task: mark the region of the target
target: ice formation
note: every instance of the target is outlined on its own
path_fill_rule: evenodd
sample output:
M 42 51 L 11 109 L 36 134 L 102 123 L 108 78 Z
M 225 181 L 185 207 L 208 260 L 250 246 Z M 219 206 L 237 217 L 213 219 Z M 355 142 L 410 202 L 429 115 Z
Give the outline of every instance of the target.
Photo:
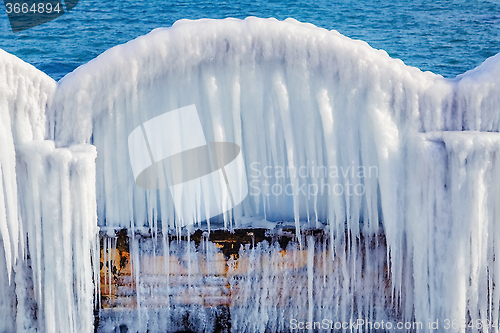
M 500 121 L 500 56 L 493 56 L 477 68 L 451 80 L 410 67 L 361 41 L 354 41 L 337 33 L 294 21 L 250 18 L 218 20 L 178 21 L 169 29 L 158 29 L 131 42 L 113 48 L 64 77 L 57 85 L 40 72 L 5 53 L 0 54 L 1 177 L 0 231 L 5 259 L 1 285 L 3 296 L 0 312 L 6 314 L 6 329 L 26 327 L 22 300 L 13 311 L 14 297 L 28 299 L 29 286 L 21 290 L 10 280 L 14 266 L 17 281 L 30 274 L 21 269 L 29 247 L 35 299 L 41 314 L 34 323 L 41 331 L 90 332 L 92 303 L 91 257 L 95 255 L 96 224 L 105 229 L 121 228 L 163 230 L 164 236 L 179 225 L 168 190 L 145 190 L 135 185 L 126 138 L 137 126 L 168 111 L 195 103 L 207 142 L 233 142 L 242 148 L 250 195 L 239 205 L 210 222 L 196 221 L 196 226 L 274 226 L 278 222 L 294 222 L 301 248 L 308 252 L 306 270 L 307 289 L 286 301 L 287 317 L 280 317 L 273 299 L 250 294 L 255 277 L 249 275 L 239 284 L 247 283 L 245 301 L 232 308 L 233 331 L 261 332 L 267 329 L 281 330 L 293 314 L 306 320 L 338 315 L 344 319 L 396 317 L 404 321 L 423 321 L 423 331 L 429 331 L 428 320 L 463 319 L 498 321 L 500 272 L 496 260 L 499 237 L 498 157 Z M 361 236 L 368 242 L 382 231 L 387 248 L 372 261 L 359 252 Z M 330 235 L 328 255 L 324 244 L 300 237 L 301 228 L 325 228 Z M 269 294 L 277 291 L 276 280 L 267 273 L 258 281 Z M 265 256 L 273 250 L 260 245 L 242 255 Z M 141 254 L 135 238 L 132 262 L 141 267 Z M 148 324 L 138 300 L 139 328 L 142 332 Z M 361 282 L 364 270 L 375 271 L 373 284 Z M 381 278 L 390 281 L 388 303 L 378 301 L 386 293 Z M 395 309 L 395 313 L 374 314 L 378 308 Z M 186 260 L 191 275 L 197 261 Z M 328 258 L 331 262 L 315 265 L 317 258 Z M 141 268 L 133 274 L 140 286 Z M 336 272 L 335 257 L 343 268 Z
M 56 89 L 56 84 L 51 78 L 13 56 L 1 51 L 0 72 L 0 169 L 1 173 L 0 182 L 0 202 L 0 225 L 3 257 L 0 275 L 1 283 L 0 332 L 30 332 L 36 330 L 40 332 L 91 332 L 93 328 L 94 298 L 96 294 L 93 281 L 97 276 L 91 267 L 92 255 L 97 262 L 97 228 L 95 186 L 95 147 L 88 145 L 73 145 L 68 148 L 56 148 L 53 141 L 43 140 L 48 137 L 46 111 Z

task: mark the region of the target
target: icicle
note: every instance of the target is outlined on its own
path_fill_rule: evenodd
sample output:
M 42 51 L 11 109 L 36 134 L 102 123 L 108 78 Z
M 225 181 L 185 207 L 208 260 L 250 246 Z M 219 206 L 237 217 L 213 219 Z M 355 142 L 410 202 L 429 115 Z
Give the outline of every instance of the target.
M 108 280 L 108 278 L 107 277 L 109 273 L 108 260 L 108 245 L 107 238 L 106 236 L 103 240 L 103 256 L 104 274 L 104 284 L 105 286 Z M 109 289 L 108 291 L 108 297 L 109 295 Z
M 313 318 L 314 312 L 313 285 L 314 273 L 314 260 L 315 244 L 315 240 L 313 236 L 308 237 L 307 259 L 307 263 L 308 285 L 308 320 L 310 323 L 314 322 Z M 308 330 L 312 333 L 312 327 Z
M 162 237 L 163 248 L 164 258 L 164 273 L 166 277 L 166 294 L 167 294 L 165 307 L 167 310 L 167 318 L 169 322 L 170 320 L 170 315 L 171 317 L 170 308 L 170 292 L 171 294 L 170 287 L 170 244 L 169 237 L 168 233 L 163 232 Z M 164 328 L 168 330 L 168 327 Z
M 108 284 L 108 294 L 111 299 L 112 278 L 112 260 L 113 254 L 112 241 L 108 234 L 108 236 L 106 239 L 107 245 L 107 252 L 108 250 L 107 256 L 107 260 L 106 264 L 108 268 L 108 280 L 106 281 Z

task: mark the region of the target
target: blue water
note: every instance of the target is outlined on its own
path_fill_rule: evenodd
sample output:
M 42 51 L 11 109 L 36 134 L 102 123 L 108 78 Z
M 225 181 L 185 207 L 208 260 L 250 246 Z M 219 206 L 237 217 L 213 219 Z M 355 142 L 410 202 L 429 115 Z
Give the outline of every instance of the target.
M 37 67 L 57 80 L 69 72 L 92 59 L 110 47 L 123 43 L 149 32 L 154 28 L 171 26 L 177 19 L 220 18 L 230 17 L 243 18 L 248 16 L 273 17 L 281 20 L 290 17 L 328 29 L 334 29 L 349 37 L 366 41 L 373 47 L 386 50 L 390 56 L 401 59 L 407 64 L 451 78 L 477 66 L 487 58 L 500 52 L 500 1 L 413 1 L 383 0 L 364 3 L 353 1 L 296 0 L 292 1 L 233 0 L 219 1 L 198 0 L 146 1 L 116 0 L 81 0 L 74 9 L 56 20 L 16 34 L 11 32 L 5 9 L 0 7 L 0 47 Z

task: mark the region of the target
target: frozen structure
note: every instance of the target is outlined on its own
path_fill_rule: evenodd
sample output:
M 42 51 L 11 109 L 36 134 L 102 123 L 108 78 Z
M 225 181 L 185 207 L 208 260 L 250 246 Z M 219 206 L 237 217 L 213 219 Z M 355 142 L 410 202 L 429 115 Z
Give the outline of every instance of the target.
M 0 271 L 2 295 L 0 313 L 3 319 L 0 330 L 4 332 L 26 331 L 55 332 L 89 332 L 93 330 L 94 293 L 94 274 L 91 263 L 91 255 L 97 260 L 97 232 L 95 187 L 95 147 L 88 145 L 73 145 L 68 148 L 56 148 L 53 141 L 47 140 L 47 130 L 46 109 L 56 89 L 56 83 L 33 67 L 2 51 L 0 68 L 1 86 L 1 142 L 0 165 L 1 169 L 0 224 L 3 258 Z
M 240 205 L 210 221 L 195 221 L 195 228 L 273 227 L 291 222 L 297 233 L 297 255 L 274 263 L 276 248 L 259 245 L 240 253 L 253 268 L 241 273 L 237 306 L 230 307 L 233 332 L 290 331 L 290 320 L 317 321 L 327 318 L 342 321 L 362 319 L 424 323 L 421 327 L 406 330 L 429 331 L 429 321 L 458 321 L 458 331 L 498 331 L 500 298 L 498 261 L 500 236 L 500 56 L 493 56 L 477 68 L 451 80 L 412 68 L 361 41 L 354 41 L 337 33 L 294 21 L 252 18 L 219 20 L 177 21 L 172 28 L 155 30 L 145 36 L 109 50 L 57 82 L 5 52 L 0 52 L 0 232 L 4 259 L 0 261 L 0 331 L 92 332 L 98 273 L 97 226 L 112 235 L 115 229 L 128 228 L 132 236 L 132 261 L 136 261 L 135 282 L 140 286 L 141 254 L 134 231 L 148 229 L 159 233 L 165 258 L 164 268 L 167 279 L 171 268 L 169 253 L 187 251 L 188 276 L 195 272 L 201 254 L 189 244 L 174 250 L 165 235 L 182 231 L 168 190 L 146 190 L 135 185 L 126 138 L 137 126 L 168 111 L 196 104 L 207 142 L 232 142 L 241 147 L 247 172 L 249 195 Z M 150 314 L 138 301 L 135 331 L 169 328 L 168 302 L 163 304 L 167 314 Z M 300 235 L 302 229 L 321 228 L 330 237 L 322 243 Z M 304 259 L 305 270 L 288 276 L 279 269 L 297 266 Z M 384 237 L 383 251 L 371 245 L 382 233 Z M 371 331 L 374 327 L 362 326 L 356 331 Z

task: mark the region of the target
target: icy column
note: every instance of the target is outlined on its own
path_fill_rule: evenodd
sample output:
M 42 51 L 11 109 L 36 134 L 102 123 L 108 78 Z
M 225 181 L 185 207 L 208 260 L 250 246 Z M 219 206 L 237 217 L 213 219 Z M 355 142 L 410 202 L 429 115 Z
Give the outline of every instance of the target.
M 46 134 L 46 123 L 45 110 L 51 99 L 56 87 L 55 81 L 35 68 L 12 55 L 0 50 L 0 245 L 2 249 L 0 253 L 0 331 L 14 331 L 17 316 L 17 324 L 20 329 L 29 328 L 32 324 L 25 322 L 23 307 L 29 285 L 21 278 L 26 262 L 16 263 L 19 257 L 25 260 L 24 241 L 25 237 L 19 221 L 18 204 L 18 193 L 16 179 L 16 157 L 15 146 L 21 143 L 35 139 L 42 140 Z M 14 266 L 17 274 L 14 285 L 13 270 Z
M 409 193 L 408 222 L 409 237 L 409 253 L 413 253 L 414 289 L 414 300 L 416 320 L 424 322 L 424 330 L 429 319 L 438 320 L 444 325 L 446 319 L 455 320 L 460 325 L 470 317 L 470 323 L 476 327 L 479 319 L 484 323 L 488 320 L 497 323 L 499 301 L 498 290 L 492 286 L 498 285 L 498 265 L 494 259 L 499 255 L 498 248 L 500 229 L 498 212 L 499 207 L 500 162 L 497 157 L 500 150 L 500 133 L 462 132 L 435 132 L 421 135 L 412 143 L 408 189 Z M 465 333 L 465 327 L 461 327 L 460 331 Z
M 22 175 L 19 186 L 20 198 L 23 215 L 24 229 L 27 231 L 34 278 L 35 293 L 38 310 L 37 318 L 39 330 L 46 333 L 57 332 L 93 332 L 94 287 L 92 280 L 98 281 L 92 266 L 92 262 L 97 263 L 97 224 L 95 190 L 95 167 L 96 149 L 90 145 L 79 145 L 68 148 L 55 148 L 53 141 L 33 141 L 22 145 L 19 150 L 19 171 Z

